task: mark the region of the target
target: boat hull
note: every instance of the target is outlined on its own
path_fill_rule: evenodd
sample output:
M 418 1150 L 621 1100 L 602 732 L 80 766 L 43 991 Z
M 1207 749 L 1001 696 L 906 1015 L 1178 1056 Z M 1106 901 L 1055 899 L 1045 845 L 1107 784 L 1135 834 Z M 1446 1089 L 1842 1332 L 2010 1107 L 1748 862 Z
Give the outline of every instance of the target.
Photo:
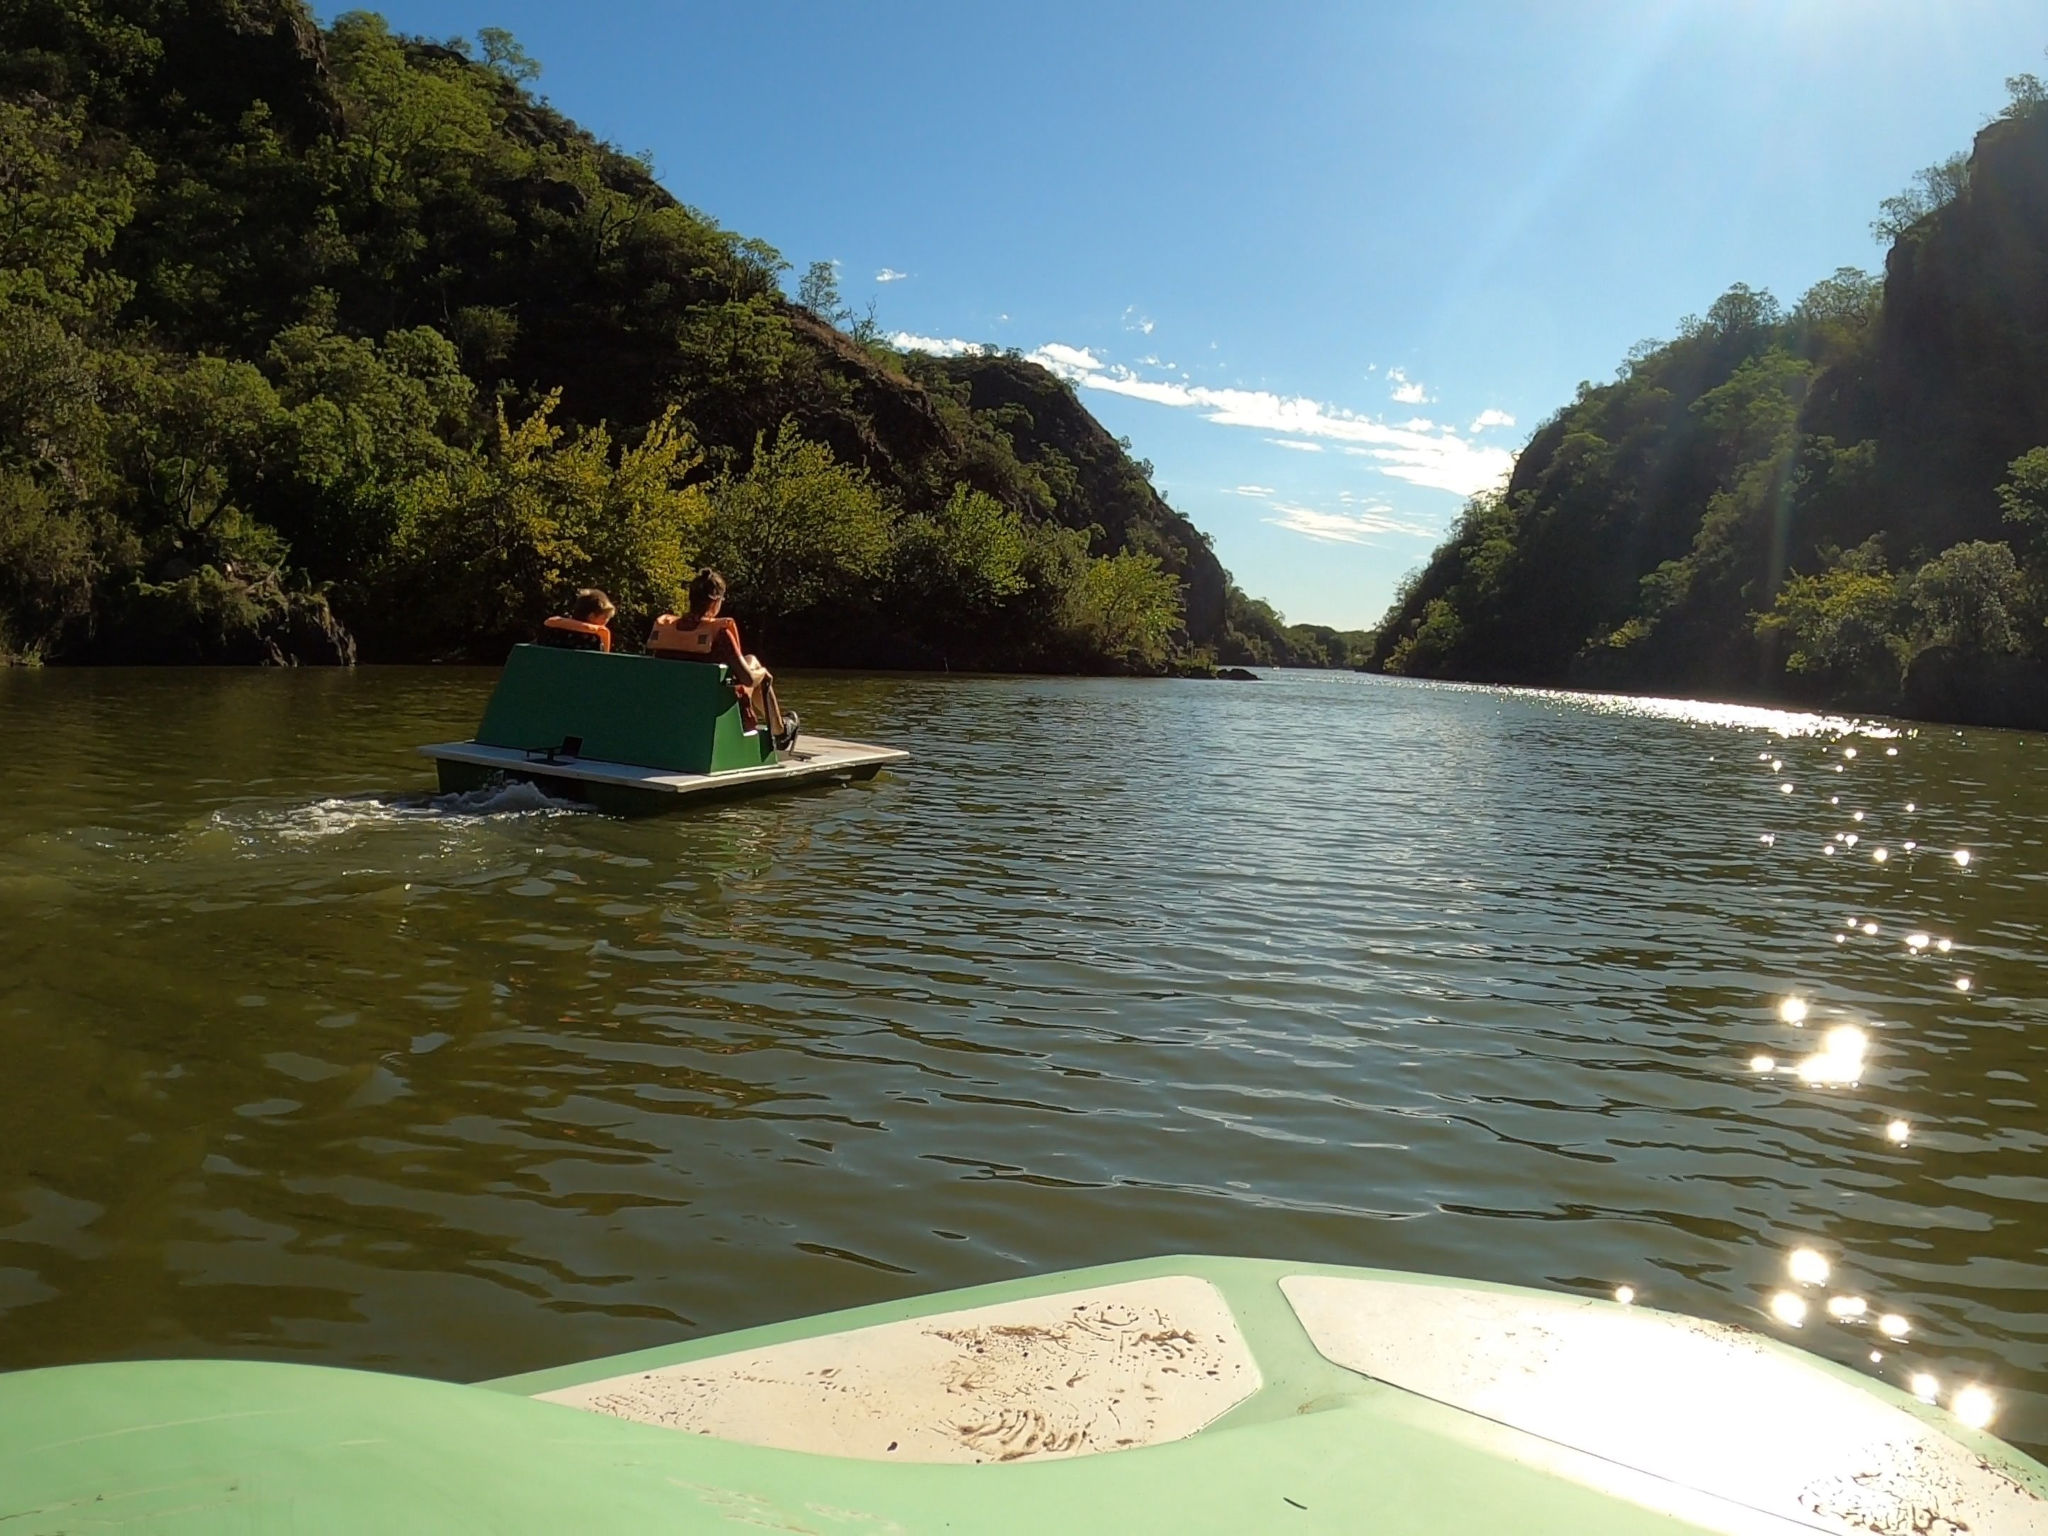
M 585 803 L 607 814 L 636 817 L 666 813 L 687 805 L 873 778 L 888 764 L 906 760 L 907 752 L 827 737 L 805 737 L 793 748 L 758 766 L 707 773 L 690 773 L 467 742 L 451 742 L 422 746 L 418 751 L 435 761 L 443 793 L 467 793 L 509 782 L 531 782 L 552 798 Z

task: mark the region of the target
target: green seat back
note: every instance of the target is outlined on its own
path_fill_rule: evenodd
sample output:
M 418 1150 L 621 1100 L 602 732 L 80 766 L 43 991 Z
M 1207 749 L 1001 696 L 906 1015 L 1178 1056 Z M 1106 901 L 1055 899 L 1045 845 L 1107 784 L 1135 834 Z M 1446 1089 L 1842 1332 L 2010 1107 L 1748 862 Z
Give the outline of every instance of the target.
M 777 759 L 764 734 L 746 734 L 728 669 L 721 665 L 534 645 L 514 646 L 475 737 L 478 744 L 535 752 L 559 749 L 567 739 L 580 738 L 577 757 L 687 773 L 713 773 L 760 766 Z

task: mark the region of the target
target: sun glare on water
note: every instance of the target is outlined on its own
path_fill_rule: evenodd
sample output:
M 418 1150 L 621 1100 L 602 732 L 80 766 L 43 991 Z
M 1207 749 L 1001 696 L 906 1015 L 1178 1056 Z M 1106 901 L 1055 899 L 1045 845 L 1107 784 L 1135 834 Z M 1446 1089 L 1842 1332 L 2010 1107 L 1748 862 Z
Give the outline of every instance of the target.
M 1808 1303 L 1794 1292 L 1780 1291 L 1773 1294 L 1769 1302 L 1769 1310 L 1776 1320 L 1790 1327 L 1802 1327 L 1808 1311 Z
M 1824 1284 L 1828 1278 L 1831 1268 L 1829 1260 L 1814 1248 L 1803 1247 L 1793 1251 L 1788 1257 L 1787 1270 L 1793 1280 L 1801 1284 L 1812 1285 Z
M 1797 1067 L 1797 1074 L 1802 1081 L 1819 1085 L 1853 1085 L 1861 1080 L 1868 1040 L 1863 1030 L 1850 1025 L 1841 1025 L 1829 1030 L 1823 1038 L 1821 1050 L 1802 1060 Z

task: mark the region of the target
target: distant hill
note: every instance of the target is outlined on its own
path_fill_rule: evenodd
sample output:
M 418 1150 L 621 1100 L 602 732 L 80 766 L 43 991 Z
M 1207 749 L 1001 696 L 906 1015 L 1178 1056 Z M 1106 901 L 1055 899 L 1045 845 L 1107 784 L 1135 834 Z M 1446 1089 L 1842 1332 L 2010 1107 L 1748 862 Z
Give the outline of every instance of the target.
M 1400 593 L 1378 632 L 1369 665 L 1410 675 L 1810 701 L 1960 720 L 2048 725 L 2048 179 L 2048 89 L 2029 74 L 2009 82 L 2013 100 L 1964 155 L 1929 170 L 1881 211 L 1878 228 L 1893 239 L 1882 280 L 1845 268 L 1785 311 L 1770 295 L 1738 286 L 1682 325 L 1676 340 L 1637 348 L 1611 384 L 1590 385 L 1532 435 L 1503 491 L 1474 499 L 1448 540 Z
M 322 29 L 298 0 L 17 0 L 0 13 L 0 654 L 51 660 L 493 659 L 582 583 L 611 589 L 630 627 L 674 604 L 697 562 L 724 568 L 751 640 L 786 662 L 1153 671 L 1214 661 L 1342 662 L 1235 590 L 1207 543 L 1059 378 L 1012 354 L 940 359 L 901 354 L 826 298 L 791 302 L 779 254 L 674 199 L 644 162 L 601 142 L 534 96 L 535 65 L 504 32 L 450 44 L 400 37 L 363 12 Z

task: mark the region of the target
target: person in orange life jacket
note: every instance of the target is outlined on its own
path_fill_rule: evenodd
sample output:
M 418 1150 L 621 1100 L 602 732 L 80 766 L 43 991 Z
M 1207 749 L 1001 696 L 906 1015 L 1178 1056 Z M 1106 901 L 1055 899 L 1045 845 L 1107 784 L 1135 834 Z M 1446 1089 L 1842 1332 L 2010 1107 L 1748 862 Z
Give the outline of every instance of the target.
M 539 643 L 563 648 L 610 651 L 613 644 L 608 622 L 616 613 L 615 606 L 603 591 L 592 588 L 577 591 L 567 616 L 554 616 L 546 619 L 539 637 Z
M 765 718 L 777 750 L 788 750 L 798 737 L 798 714 L 781 708 L 771 673 L 755 657 L 744 650 L 735 621 L 720 614 L 727 587 L 720 573 L 708 569 L 700 571 L 690 584 L 690 611 L 682 617 L 666 613 L 656 619 L 646 649 L 656 657 L 722 664 L 731 669 L 747 730 L 755 730 Z

